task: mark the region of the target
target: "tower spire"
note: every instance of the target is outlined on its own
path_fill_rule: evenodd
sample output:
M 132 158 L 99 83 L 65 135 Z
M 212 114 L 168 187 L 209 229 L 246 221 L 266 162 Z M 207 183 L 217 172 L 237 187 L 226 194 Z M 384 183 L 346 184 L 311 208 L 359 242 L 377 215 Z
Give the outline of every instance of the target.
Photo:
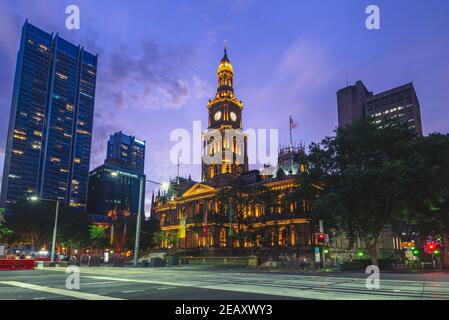
M 227 54 L 227 40 L 224 40 L 224 54 Z

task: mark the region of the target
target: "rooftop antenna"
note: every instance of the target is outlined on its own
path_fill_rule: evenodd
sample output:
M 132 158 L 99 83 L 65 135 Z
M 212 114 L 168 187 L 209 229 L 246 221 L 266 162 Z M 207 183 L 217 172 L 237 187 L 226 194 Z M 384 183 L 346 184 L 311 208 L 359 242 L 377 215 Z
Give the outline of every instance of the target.
M 348 88 L 349 84 L 349 76 L 347 72 L 346 77 L 346 85 Z

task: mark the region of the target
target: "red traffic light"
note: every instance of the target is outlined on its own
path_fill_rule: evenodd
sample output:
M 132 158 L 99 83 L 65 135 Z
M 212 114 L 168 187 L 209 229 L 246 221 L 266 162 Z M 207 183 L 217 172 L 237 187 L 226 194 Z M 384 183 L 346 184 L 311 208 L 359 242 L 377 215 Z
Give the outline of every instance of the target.
M 325 237 L 326 237 L 324 233 L 319 233 L 318 236 L 318 242 L 323 242 L 325 241 Z
M 438 244 L 434 242 L 430 242 L 426 244 L 425 248 L 428 253 L 432 253 L 439 248 Z

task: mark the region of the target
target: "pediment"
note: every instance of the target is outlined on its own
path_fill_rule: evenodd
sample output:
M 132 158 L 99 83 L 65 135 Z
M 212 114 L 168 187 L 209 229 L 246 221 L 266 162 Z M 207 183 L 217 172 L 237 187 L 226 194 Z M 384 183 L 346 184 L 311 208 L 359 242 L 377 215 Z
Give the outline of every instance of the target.
M 197 183 L 187 190 L 182 196 L 183 197 L 188 197 L 202 194 L 215 191 L 216 189 L 212 187 L 201 183 Z

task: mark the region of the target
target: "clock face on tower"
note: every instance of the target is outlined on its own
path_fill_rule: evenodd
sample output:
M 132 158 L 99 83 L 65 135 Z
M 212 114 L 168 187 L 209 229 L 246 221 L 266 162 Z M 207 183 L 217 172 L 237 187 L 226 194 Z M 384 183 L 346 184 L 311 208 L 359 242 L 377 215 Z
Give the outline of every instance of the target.
M 203 142 L 205 149 L 202 165 L 202 179 L 206 180 L 214 178 L 215 176 L 228 173 L 234 175 L 240 175 L 248 171 L 247 142 L 247 136 L 243 134 L 242 124 L 243 114 L 243 103 L 234 96 L 233 80 L 234 72 L 225 49 L 224 55 L 219 65 L 217 73 L 217 92 L 214 98 L 209 100 L 207 107 L 208 111 L 208 128 L 203 137 Z M 231 142 L 227 137 L 229 131 L 233 136 Z M 220 138 L 214 139 L 217 132 Z

